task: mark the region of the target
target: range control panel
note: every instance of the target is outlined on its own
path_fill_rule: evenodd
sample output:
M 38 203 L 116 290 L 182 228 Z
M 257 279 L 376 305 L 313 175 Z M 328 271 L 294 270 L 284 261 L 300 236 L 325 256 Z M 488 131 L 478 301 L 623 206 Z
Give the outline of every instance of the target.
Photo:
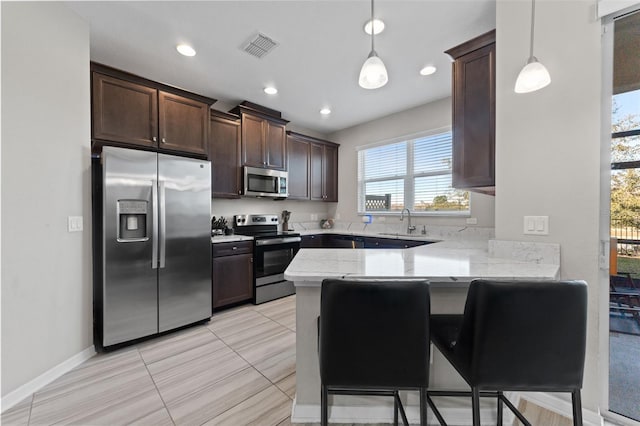
M 237 227 L 245 226 L 266 225 L 278 225 L 279 223 L 278 215 L 234 215 L 234 226 Z

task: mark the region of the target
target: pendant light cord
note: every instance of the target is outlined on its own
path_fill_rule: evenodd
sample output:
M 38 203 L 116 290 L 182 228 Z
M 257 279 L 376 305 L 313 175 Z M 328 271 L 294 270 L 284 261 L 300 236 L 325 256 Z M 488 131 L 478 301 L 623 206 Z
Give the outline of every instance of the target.
M 374 0 L 371 0 L 371 47 L 372 53 L 374 50 L 374 36 L 375 32 L 374 23 Z
M 532 4 L 531 23 L 531 29 L 530 50 L 530 58 L 533 57 L 534 36 L 535 15 L 535 0 L 532 0 Z

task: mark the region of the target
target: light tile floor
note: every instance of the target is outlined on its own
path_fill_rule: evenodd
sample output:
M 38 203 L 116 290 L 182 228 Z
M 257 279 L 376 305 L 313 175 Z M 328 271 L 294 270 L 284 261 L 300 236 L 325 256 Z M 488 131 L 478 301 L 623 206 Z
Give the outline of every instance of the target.
M 97 355 L 2 414 L 1 425 L 41 425 L 64 424 L 89 425 L 230 425 L 291 426 L 290 413 L 295 390 L 295 295 L 257 306 L 247 305 L 214 314 L 210 322 L 116 351 Z M 571 425 L 570 420 L 521 401 L 520 407 L 533 425 L 558 426 Z
M 291 404 L 295 393 L 295 295 L 257 306 L 247 305 L 214 314 L 210 322 L 106 354 L 98 354 L 2 414 L 1 425 L 40 425 L 63 424 L 98 425 L 250 425 L 281 426 L 290 425 Z

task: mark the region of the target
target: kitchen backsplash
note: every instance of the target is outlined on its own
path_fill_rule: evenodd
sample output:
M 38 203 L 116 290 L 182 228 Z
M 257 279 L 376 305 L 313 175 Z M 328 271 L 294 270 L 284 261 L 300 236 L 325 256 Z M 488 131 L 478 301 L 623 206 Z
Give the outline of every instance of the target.
M 328 214 L 328 203 L 318 202 L 312 202 L 289 200 L 275 200 L 255 198 L 242 198 L 238 199 L 212 199 L 211 206 L 211 215 L 217 217 L 224 216 L 231 225 L 233 220 L 233 216 L 239 214 L 275 214 L 279 216 L 284 209 L 292 212 L 290 222 L 305 222 L 310 221 L 313 216 L 318 223 L 322 219 L 326 219 Z
M 337 231 L 352 232 L 393 233 L 406 234 L 407 221 L 401 222 L 399 218 L 388 217 L 382 222 L 367 224 L 360 222 L 343 221 L 329 216 L 329 208 L 333 203 L 312 202 L 289 200 L 274 200 L 255 198 L 242 198 L 240 199 L 212 199 L 211 212 L 213 216 L 226 218 L 228 223 L 232 224 L 234 215 L 241 214 L 276 214 L 280 216 L 283 210 L 291 211 L 290 228 L 296 231 L 321 229 L 321 221 L 325 219 L 333 219 L 333 229 Z M 494 238 L 494 227 L 488 227 L 457 225 L 453 226 L 443 225 L 431 225 L 424 223 L 430 219 L 428 217 L 412 217 L 412 224 L 416 226 L 416 230 L 411 233 L 415 235 L 422 235 L 421 232 L 424 226 L 427 237 L 438 239 L 489 239 Z

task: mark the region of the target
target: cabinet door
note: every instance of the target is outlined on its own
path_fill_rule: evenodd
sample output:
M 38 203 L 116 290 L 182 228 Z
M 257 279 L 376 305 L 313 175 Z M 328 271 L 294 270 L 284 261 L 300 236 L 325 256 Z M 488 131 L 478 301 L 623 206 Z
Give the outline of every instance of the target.
M 289 199 L 301 199 L 310 200 L 309 174 L 310 148 L 311 144 L 307 141 L 293 137 L 287 136 L 287 150 L 288 158 L 287 162 Z
M 277 169 L 286 170 L 286 147 L 285 126 L 281 124 L 271 122 L 265 119 L 265 142 L 266 164 L 269 168 L 273 168 Z
M 323 181 L 323 166 L 324 146 L 319 144 L 313 144 L 312 142 L 310 150 L 311 151 L 310 158 L 310 190 L 311 200 L 324 200 Z
M 495 43 L 471 52 L 456 59 L 453 66 L 454 91 L 453 98 L 453 187 L 458 188 L 491 187 L 495 185 L 494 173 L 495 167 L 495 52 Z
M 209 106 L 204 103 L 162 91 L 159 94 L 159 132 L 160 142 L 159 147 L 163 149 L 207 155 L 207 133 L 209 117 Z
M 93 97 L 92 101 L 93 127 L 93 139 L 97 139 L 150 147 L 157 147 L 157 141 L 158 93 L 156 89 L 103 75 L 98 73 L 93 73 Z
M 337 202 L 338 200 L 338 148 L 335 146 L 325 145 L 323 155 L 323 174 L 322 178 L 323 184 L 324 201 Z
M 301 237 L 300 248 L 325 248 L 325 239 L 326 235 L 306 235 Z
M 212 287 L 213 307 L 214 309 L 234 303 L 250 300 L 253 296 L 253 273 L 252 254 L 243 254 L 239 255 L 213 258 L 213 278 Z
M 239 198 L 241 193 L 240 156 L 240 122 L 216 117 L 212 117 L 210 122 L 209 145 L 209 159 L 212 165 L 212 193 L 213 197 L 226 198 Z
M 264 137 L 263 120 L 247 114 L 242 114 L 242 165 L 264 168 L 266 165 L 264 150 Z

